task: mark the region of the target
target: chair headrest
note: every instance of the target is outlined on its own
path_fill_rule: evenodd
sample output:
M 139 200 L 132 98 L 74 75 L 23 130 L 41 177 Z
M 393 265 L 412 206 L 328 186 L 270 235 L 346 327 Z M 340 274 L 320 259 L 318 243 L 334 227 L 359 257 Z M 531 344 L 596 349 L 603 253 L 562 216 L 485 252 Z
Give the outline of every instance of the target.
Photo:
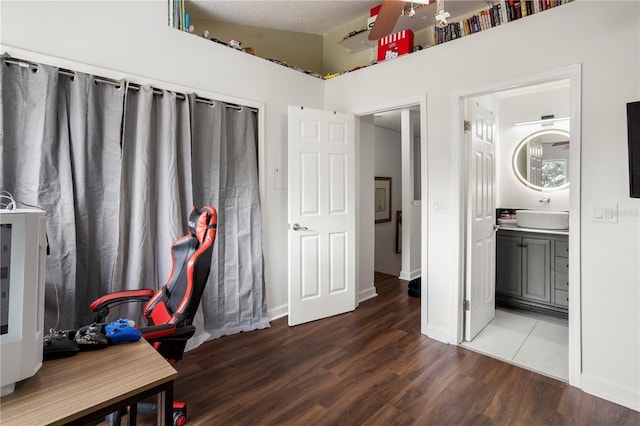
M 189 219 L 188 226 L 190 234 L 195 235 L 201 245 L 206 237 L 208 230 L 217 228 L 217 211 L 212 206 L 204 206 L 200 209 L 194 206 L 190 214 Z

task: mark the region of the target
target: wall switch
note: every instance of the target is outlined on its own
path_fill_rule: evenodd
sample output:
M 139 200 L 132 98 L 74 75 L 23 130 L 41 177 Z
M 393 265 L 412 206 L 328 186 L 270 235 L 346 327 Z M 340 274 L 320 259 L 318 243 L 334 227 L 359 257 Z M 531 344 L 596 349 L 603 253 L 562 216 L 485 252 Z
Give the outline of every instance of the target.
M 438 199 L 434 201 L 434 212 L 441 213 L 446 213 L 447 211 L 447 200 L 442 199 Z
M 614 217 L 613 208 L 611 207 L 605 207 L 604 210 L 604 219 L 608 220 L 612 220 Z
M 594 209 L 594 219 L 603 219 L 603 211 L 602 207 L 598 206 L 597 205 Z
M 614 223 L 618 223 L 618 207 L 617 203 L 612 205 L 598 205 L 594 206 L 593 211 L 592 221 L 595 222 Z

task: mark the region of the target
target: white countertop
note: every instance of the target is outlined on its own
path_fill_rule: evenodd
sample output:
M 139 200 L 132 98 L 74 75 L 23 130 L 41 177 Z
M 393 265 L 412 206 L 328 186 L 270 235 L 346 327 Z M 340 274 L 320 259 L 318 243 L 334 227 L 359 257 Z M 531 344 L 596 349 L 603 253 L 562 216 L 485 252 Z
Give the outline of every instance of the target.
M 561 230 L 537 229 L 533 228 L 529 228 L 514 226 L 505 226 L 501 225 L 498 230 L 512 231 L 516 231 L 536 233 L 546 234 L 563 235 L 569 235 L 569 229 Z

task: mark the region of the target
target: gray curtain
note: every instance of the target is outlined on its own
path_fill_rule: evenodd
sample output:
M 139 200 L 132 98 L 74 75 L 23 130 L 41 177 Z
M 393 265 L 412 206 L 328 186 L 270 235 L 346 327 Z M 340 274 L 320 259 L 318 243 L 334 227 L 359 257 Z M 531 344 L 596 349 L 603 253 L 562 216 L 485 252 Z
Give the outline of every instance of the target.
M 154 95 L 152 87 L 146 86 L 135 91 L 131 89 L 127 95 L 122 148 L 123 167 L 122 172 L 123 189 L 120 195 L 120 246 L 117 267 L 119 279 L 115 281 L 112 291 L 131 290 L 146 288 L 156 289 L 164 285 L 171 272 L 172 267 L 170 248 L 174 240 L 186 233 L 189 209 L 192 204 L 191 173 L 191 146 L 189 104 L 187 100 L 179 100 L 174 92 L 164 91 Z M 125 311 L 120 311 L 120 316 L 141 320 L 137 316 L 142 307 L 133 305 Z
M 264 289 L 261 219 L 258 177 L 256 113 L 247 108 L 232 107 L 218 101 L 213 105 L 195 102 L 195 96 L 191 95 L 193 141 L 193 192 L 196 205 L 213 205 L 218 211 L 218 227 L 213 256 L 212 271 L 202 299 L 202 312 L 196 319 L 196 334 L 189 343 L 189 349 L 208 339 L 250 330 L 268 327 Z
M 47 212 L 47 235 L 51 254 L 47 257 L 45 327 L 70 328 L 77 324 L 86 324 L 92 319 L 87 307 L 94 299 L 108 291 L 113 278 L 113 268 L 117 252 L 117 221 L 120 166 L 120 146 L 125 88 L 106 84 L 96 84 L 94 77 L 76 72 L 74 77 L 60 76 L 57 69 L 42 64 L 35 69 L 3 64 L 2 69 L 1 105 L 2 113 L 0 149 L 2 160 L 2 171 L 0 175 L 0 188 L 12 193 L 14 198 L 25 205 L 39 206 Z
M 1 156 L 0 189 L 11 192 L 18 201 L 47 210 L 47 233 L 51 250 L 47 266 L 45 327 L 76 328 L 93 320 L 88 307 L 94 299 L 105 293 L 127 289 L 160 288 L 172 272 L 170 248 L 173 241 L 186 232 L 188 215 L 192 206 L 213 205 L 219 212 L 218 227 L 210 278 L 195 321 L 198 333 L 188 347 L 194 347 L 208 339 L 238 332 L 268 327 L 265 303 L 257 159 L 256 114 L 247 108 L 233 109 L 218 101 L 214 107 L 197 101 L 194 94 L 183 100 L 174 93 L 146 87 L 128 91 L 125 81 L 115 85 L 98 82 L 95 77 L 76 72 L 73 78 L 60 75 L 56 68 L 38 64 L 36 70 L 3 63 L 0 67 L 0 152 Z M 139 319 L 140 305 L 116 311 L 117 316 Z M 55 322 L 59 303 L 61 318 Z

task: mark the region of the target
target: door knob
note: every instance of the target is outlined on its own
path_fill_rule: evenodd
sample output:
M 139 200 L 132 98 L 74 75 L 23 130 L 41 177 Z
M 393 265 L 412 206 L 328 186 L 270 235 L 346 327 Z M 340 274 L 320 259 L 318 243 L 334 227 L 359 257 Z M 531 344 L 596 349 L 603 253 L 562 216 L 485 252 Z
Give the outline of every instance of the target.
M 299 223 L 294 223 L 293 228 L 291 228 L 295 231 L 308 231 L 308 229 L 307 227 L 303 227 L 298 224 Z
M 497 224 L 493 224 L 493 231 L 498 231 L 499 229 L 499 225 Z

